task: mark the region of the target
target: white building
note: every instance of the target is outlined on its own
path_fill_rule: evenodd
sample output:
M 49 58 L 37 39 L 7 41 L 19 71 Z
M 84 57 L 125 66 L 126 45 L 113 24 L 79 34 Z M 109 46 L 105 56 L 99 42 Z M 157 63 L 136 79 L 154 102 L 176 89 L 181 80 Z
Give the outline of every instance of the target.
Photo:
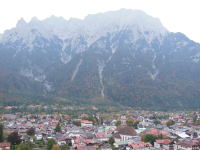
M 93 126 L 93 122 L 91 121 L 85 120 L 81 120 L 81 127 L 88 126 Z

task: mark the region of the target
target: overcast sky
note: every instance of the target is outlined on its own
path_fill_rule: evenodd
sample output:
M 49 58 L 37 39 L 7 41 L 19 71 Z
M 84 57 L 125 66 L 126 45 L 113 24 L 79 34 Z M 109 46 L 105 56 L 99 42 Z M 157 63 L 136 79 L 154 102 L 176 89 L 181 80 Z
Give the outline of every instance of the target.
M 162 23 L 169 31 L 174 32 L 182 32 L 188 37 L 196 42 L 200 43 L 200 0 L 1 0 L 0 7 L 0 33 L 2 33 L 6 30 L 16 26 L 17 21 L 23 17 L 27 23 L 35 16 L 40 20 L 42 20 L 53 15 L 57 16 L 61 16 L 66 19 L 73 18 L 78 18 L 82 19 L 89 14 L 95 14 L 100 12 L 113 11 L 118 10 L 122 8 L 133 9 L 137 9 L 145 11 L 149 15 L 160 19 Z

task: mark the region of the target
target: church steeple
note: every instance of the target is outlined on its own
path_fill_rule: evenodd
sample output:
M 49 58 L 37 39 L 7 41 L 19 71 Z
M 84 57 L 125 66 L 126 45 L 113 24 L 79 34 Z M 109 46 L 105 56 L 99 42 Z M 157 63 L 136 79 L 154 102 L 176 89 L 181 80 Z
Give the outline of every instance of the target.
M 126 117 L 124 113 L 122 113 L 121 120 L 121 125 L 126 126 Z

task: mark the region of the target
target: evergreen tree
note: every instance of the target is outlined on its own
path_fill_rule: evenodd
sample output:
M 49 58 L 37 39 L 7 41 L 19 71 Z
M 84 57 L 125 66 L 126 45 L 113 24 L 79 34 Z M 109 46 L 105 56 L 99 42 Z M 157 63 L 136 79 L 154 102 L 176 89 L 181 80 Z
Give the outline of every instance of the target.
M 68 141 L 68 145 L 71 146 L 72 146 L 72 145 L 71 141 Z
M 0 123 L 0 142 L 3 142 L 3 129 L 4 127 L 2 123 Z
M 55 134 L 57 132 L 61 132 L 61 130 L 60 123 L 58 123 L 55 129 Z
M 121 125 L 121 120 L 118 120 L 115 124 L 115 126 Z
M 112 137 L 110 137 L 108 141 L 109 144 L 113 145 L 114 142 L 115 144 L 115 139 Z
M 163 135 L 161 133 L 160 135 L 160 139 L 163 139 Z
M 149 142 L 153 145 L 154 145 L 155 137 L 153 134 L 146 134 L 144 138 L 144 142 Z
M 157 125 L 162 123 L 158 120 L 154 120 L 154 124 Z

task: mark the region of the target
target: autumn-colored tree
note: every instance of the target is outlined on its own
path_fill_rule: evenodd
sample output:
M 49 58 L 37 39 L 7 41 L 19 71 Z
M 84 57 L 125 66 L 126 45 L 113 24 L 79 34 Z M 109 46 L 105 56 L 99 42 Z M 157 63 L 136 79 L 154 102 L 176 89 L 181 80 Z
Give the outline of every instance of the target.
M 126 122 L 126 125 L 132 127 L 134 127 L 134 122 L 135 124 L 134 120 L 130 119 L 129 118 Z
M 4 118 L 3 116 L 3 120 L 7 120 L 7 119 L 6 115 Z
M 93 118 L 93 121 L 95 125 L 97 122 L 95 118 Z
M 141 138 L 142 141 L 146 140 L 145 139 L 145 134 L 143 134 Z
M 3 141 L 7 139 L 7 138 L 10 133 L 11 132 L 3 131 Z
M 157 118 L 162 119 L 162 115 L 158 115 Z
M 55 145 L 54 144 L 51 150 L 60 150 L 59 146 Z

